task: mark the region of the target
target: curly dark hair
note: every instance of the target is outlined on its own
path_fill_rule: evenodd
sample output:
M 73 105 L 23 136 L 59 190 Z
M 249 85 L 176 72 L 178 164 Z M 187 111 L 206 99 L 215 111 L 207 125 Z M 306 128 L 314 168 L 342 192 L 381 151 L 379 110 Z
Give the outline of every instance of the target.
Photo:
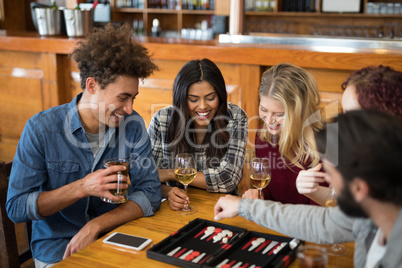
M 114 82 L 118 76 L 123 75 L 140 78 L 140 79 L 148 77 L 158 68 L 151 59 L 147 49 L 141 45 L 132 41 L 133 29 L 128 23 L 118 28 L 114 28 L 111 24 L 106 24 L 105 29 L 95 28 L 93 33 L 88 36 L 85 40 L 78 42 L 76 47 L 71 55 L 78 64 L 78 68 L 80 71 L 82 89 L 86 89 L 86 79 L 93 76 L 103 89 L 109 84 Z
M 397 116 L 402 117 L 402 72 L 397 71 L 387 66 L 377 66 L 379 67 L 370 66 L 353 72 L 341 86 L 344 91 L 349 84 L 355 86 L 358 98 L 358 102 L 362 108 L 383 111 Z

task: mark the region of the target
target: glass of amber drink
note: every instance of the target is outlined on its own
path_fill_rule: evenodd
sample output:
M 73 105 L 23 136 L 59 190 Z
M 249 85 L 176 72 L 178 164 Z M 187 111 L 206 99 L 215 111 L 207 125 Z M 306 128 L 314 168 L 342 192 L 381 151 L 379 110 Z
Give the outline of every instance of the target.
M 342 256 L 347 254 L 348 252 L 348 250 L 344 245 L 340 244 L 333 244 L 328 250 L 328 254 L 336 256 Z M 329 187 L 329 192 L 325 205 L 327 207 L 336 207 L 337 205 L 337 197 L 335 189 L 334 189 L 331 184 Z
M 177 154 L 175 161 L 175 167 L 174 171 L 176 180 L 183 184 L 184 186 L 185 192 L 187 196 L 187 186 L 195 179 L 197 172 L 195 164 L 194 156 L 191 154 L 187 153 Z M 195 213 L 199 210 L 193 206 L 188 206 L 177 212 L 183 215 L 190 215 Z
M 118 201 L 114 201 L 106 197 L 101 197 L 101 200 L 108 203 L 114 204 L 118 204 L 126 202 L 128 197 L 127 191 L 127 187 L 122 187 L 123 185 L 125 186 L 129 180 L 128 172 L 129 168 L 129 162 L 125 159 L 106 159 L 104 162 L 104 168 L 106 168 L 117 165 L 122 165 L 126 166 L 126 170 L 117 172 L 117 181 L 112 182 L 112 183 L 116 183 L 117 185 L 116 189 L 111 189 L 109 190 L 111 194 L 116 196 L 118 197 L 122 197 L 122 199 Z M 126 181 L 124 178 L 125 176 L 127 179 Z

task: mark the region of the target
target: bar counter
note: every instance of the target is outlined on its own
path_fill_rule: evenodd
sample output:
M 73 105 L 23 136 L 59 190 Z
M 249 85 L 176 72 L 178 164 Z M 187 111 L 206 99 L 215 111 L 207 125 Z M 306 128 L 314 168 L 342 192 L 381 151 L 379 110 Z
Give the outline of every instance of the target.
M 249 117 L 249 147 L 254 145 L 255 130 L 258 126 L 258 89 L 262 73 L 271 66 L 281 62 L 290 62 L 306 69 L 314 76 L 317 81 L 323 108 L 326 116 L 331 117 L 341 110 L 340 102 L 342 91 L 340 86 L 352 71 L 371 65 L 387 65 L 402 72 L 402 50 L 356 48 L 350 50 L 298 45 L 262 44 L 224 44 L 217 41 L 197 41 L 176 39 L 141 37 L 133 39 L 144 45 L 149 51 L 160 70 L 140 84 L 140 93 L 134 104 L 134 109 L 141 114 L 148 126 L 153 114 L 159 109 L 171 104 L 173 80 L 180 69 L 188 60 L 208 58 L 215 62 L 221 70 L 227 84 L 228 100 L 242 107 Z M 71 101 L 75 95 L 81 92 L 79 74 L 76 64 L 69 56 L 77 42 L 83 38 L 70 38 L 66 36 L 43 37 L 34 32 L 11 32 L 0 30 L 0 113 L 4 116 L 0 117 L 0 160 L 9 161 L 13 159 L 20 135 L 27 120 L 35 114 L 45 109 Z
M 152 239 L 152 243 L 142 251 L 136 251 L 102 243 L 107 234 L 82 250 L 72 255 L 54 266 L 55 268 L 70 267 L 153 267 L 174 267 L 173 265 L 147 258 L 146 251 L 159 242 L 181 228 L 189 222 L 197 218 L 213 221 L 214 214 L 213 209 L 216 201 L 225 194 L 209 193 L 204 190 L 189 187 L 188 191 L 191 205 L 195 206 L 199 210 L 195 214 L 189 215 L 180 215 L 175 211 L 171 210 L 167 201 L 162 202 L 161 207 L 154 216 L 141 218 L 129 222 L 117 228 L 108 234 L 116 231 Z M 238 227 L 257 232 L 278 235 L 282 235 L 278 233 L 260 226 L 239 216 L 218 222 L 221 223 Z M 329 256 L 328 268 L 337 267 L 353 267 L 353 261 L 354 243 L 344 243 L 349 251 L 347 255 L 343 256 Z M 298 267 L 297 259 L 288 267 Z M 320 245 L 328 248 L 331 245 Z

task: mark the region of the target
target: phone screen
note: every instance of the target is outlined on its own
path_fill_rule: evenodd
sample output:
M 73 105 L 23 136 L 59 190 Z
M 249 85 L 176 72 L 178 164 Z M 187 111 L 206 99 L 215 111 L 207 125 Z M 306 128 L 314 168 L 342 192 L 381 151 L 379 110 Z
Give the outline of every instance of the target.
M 146 238 L 120 233 L 115 233 L 105 239 L 104 242 L 107 243 L 135 249 L 140 250 L 150 243 L 151 241 L 152 240 Z

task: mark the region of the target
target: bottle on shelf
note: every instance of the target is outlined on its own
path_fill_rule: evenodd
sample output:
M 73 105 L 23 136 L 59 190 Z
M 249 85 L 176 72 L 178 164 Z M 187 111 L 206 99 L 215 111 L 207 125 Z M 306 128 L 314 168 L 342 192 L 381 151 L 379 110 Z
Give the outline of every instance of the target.
M 75 10 L 81 10 L 80 7 L 80 1 L 78 0 L 76 0 L 76 3 Z
M 167 3 L 167 8 L 172 10 L 175 9 L 176 9 L 176 0 L 168 0 Z
M 153 37 L 160 36 L 161 34 L 161 29 L 159 20 L 155 18 L 156 19 L 153 19 L 152 25 L 151 34 Z
M 55 10 L 55 9 L 59 9 L 58 8 L 56 4 L 56 1 L 54 0 L 52 0 L 51 4 L 51 8 Z

